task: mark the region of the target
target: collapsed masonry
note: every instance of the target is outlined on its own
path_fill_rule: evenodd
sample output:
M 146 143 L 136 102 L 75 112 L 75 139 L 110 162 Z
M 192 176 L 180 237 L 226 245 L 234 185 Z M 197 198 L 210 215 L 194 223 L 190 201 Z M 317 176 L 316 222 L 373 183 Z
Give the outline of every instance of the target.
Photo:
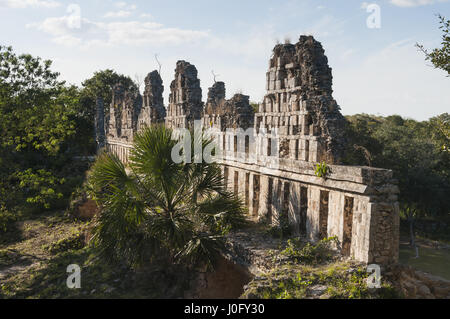
M 297 234 L 302 234 L 314 241 L 327 237 L 337 236 L 341 244 L 342 253 L 359 261 L 384 265 L 398 262 L 399 222 L 397 195 L 398 191 L 390 170 L 367 167 L 346 166 L 338 165 L 346 143 L 344 133 L 345 119 L 332 95 L 332 75 L 322 45 L 310 36 L 301 36 L 297 44 L 282 44 L 275 46 L 267 74 L 267 93 L 256 114 L 249 102 L 249 96 L 237 94 L 227 101 L 225 97 L 225 83 L 217 82 L 209 89 L 206 105 L 202 101 L 202 91 L 195 66 L 183 61 L 177 62 L 174 79 L 170 87 L 169 105 L 165 114 L 162 95 L 164 89 L 159 74 L 155 71 L 149 74 L 145 82 L 144 96 L 125 90 L 120 84 L 114 87 L 109 119 L 106 119 L 106 147 L 126 162 L 133 140 L 133 135 L 145 125 L 164 122 L 168 128 L 192 128 L 195 120 L 202 120 L 203 127 L 216 129 L 214 137 L 223 154 L 220 162 L 227 185 L 244 199 L 250 213 L 255 219 L 264 220 L 276 226 L 288 222 Z M 331 169 L 326 179 L 317 177 L 315 173 L 315 164 L 324 160 Z M 243 139 L 238 133 L 246 130 L 247 134 Z

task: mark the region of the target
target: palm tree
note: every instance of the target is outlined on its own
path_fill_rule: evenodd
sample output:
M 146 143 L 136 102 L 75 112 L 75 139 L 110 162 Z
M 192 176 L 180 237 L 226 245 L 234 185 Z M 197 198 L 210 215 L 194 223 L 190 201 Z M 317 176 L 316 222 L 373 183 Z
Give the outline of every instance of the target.
M 95 223 L 93 234 L 93 242 L 103 256 L 112 261 L 124 261 L 131 265 L 137 265 L 143 262 L 163 259 L 171 263 L 182 262 L 191 266 L 202 264 L 213 267 L 215 258 L 224 247 L 224 236 L 231 228 L 241 225 L 245 222 L 243 205 L 241 200 L 226 189 L 220 167 L 215 163 L 193 163 L 175 163 L 171 157 L 172 149 L 178 142 L 172 138 L 172 130 L 159 125 L 150 127 L 137 134 L 130 157 L 130 164 L 126 167 L 114 154 L 104 153 L 99 156 L 89 175 L 89 182 L 91 193 L 102 209 Z M 213 141 L 200 136 L 203 147 L 208 146 Z M 194 144 L 194 136 L 190 142 Z

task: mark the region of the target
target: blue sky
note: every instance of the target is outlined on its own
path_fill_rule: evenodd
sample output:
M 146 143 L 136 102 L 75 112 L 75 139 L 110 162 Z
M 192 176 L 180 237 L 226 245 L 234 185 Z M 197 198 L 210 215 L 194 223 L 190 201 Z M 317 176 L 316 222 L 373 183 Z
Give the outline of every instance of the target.
M 54 61 L 54 69 L 60 72 L 63 79 L 78 85 L 96 71 L 109 68 L 133 77 L 144 78 L 147 73 L 158 67 L 153 55 L 157 54 L 162 66 L 166 104 L 176 60 L 186 60 L 198 66 L 205 101 L 208 87 L 213 83 L 212 69 L 218 75 L 217 79 L 226 82 L 228 98 L 239 92 L 249 95 L 252 101 L 260 101 L 265 93 L 265 76 L 271 51 L 276 42 L 288 39 L 295 43 L 301 34 L 310 34 L 323 43 L 334 77 L 334 96 L 345 114 L 365 113 L 385 115 L 396 114 L 422 120 L 450 110 L 450 79 L 444 72 L 431 67 L 414 45 L 418 41 L 430 49 L 439 46 L 441 39 L 436 12 L 450 18 L 450 0 L 386 0 L 382 1 L 324 0 L 247 0 L 133 1 L 94 0 L 86 1 L 42 0 L 0 0 L 0 44 L 13 46 L 17 52 L 37 55 Z M 381 28 L 368 28 L 366 21 L 372 13 L 366 11 L 369 4 L 376 4 L 380 7 Z

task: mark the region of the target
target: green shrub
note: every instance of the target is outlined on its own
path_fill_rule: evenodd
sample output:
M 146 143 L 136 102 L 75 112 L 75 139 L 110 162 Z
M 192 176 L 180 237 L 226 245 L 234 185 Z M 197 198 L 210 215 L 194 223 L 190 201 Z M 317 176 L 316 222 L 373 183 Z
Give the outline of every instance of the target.
M 45 247 L 43 247 L 47 250 L 52 254 L 57 254 L 63 252 L 65 252 L 71 250 L 78 250 L 84 248 L 85 244 L 84 237 L 82 233 L 77 233 L 67 238 L 62 239 L 56 242 L 50 244 Z
M 0 206 L 0 233 L 5 232 L 7 232 L 10 224 L 16 221 L 16 215 L 7 210 L 6 207 L 2 206 Z
M 331 247 L 333 243 L 337 243 L 337 237 L 331 237 L 322 240 L 315 244 L 308 243 L 304 246 L 299 239 L 292 239 L 288 240 L 287 247 L 280 253 L 283 255 L 288 257 L 296 262 L 300 263 L 311 264 L 317 264 L 326 262 L 332 260 L 334 253 Z
M 20 182 L 19 183 L 19 187 L 23 190 L 26 195 L 26 202 L 30 204 L 41 206 L 49 210 L 52 202 L 63 197 L 63 194 L 57 191 L 59 185 L 64 184 L 65 179 L 58 179 L 50 172 L 43 169 L 38 170 L 29 169 L 17 173 L 16 176 Z
M 326 179 L 329 173 L 330 173 L 330 169 L 326 163 L 325 162 L 321 162 L 321 163 L 316 164 L 315 175 L 318 177 Z

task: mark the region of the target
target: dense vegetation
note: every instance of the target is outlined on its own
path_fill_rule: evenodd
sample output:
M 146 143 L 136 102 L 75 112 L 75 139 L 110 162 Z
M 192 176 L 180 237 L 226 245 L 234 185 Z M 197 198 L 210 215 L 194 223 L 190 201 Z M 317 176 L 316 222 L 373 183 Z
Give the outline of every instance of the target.
M 80 182 L 78 173 L 80 169 L 72 159 L 75 154 L 79 154 L 82 144 L 86 142 L 80 129 L 83 125 L 81 116 L 82 108 L 80 91 L 76 87 L 68 86 L 58 80 L 59 74 L 51 71 L 51 62 L 27 55 L 16 55 L 11 48 L 0 47 L 0 159 L 1 166 L 0 175 L 0 226 L 5 230 L 8 220 L 22 213 L 35 212 L 62 206 L 61 200 L 71 193 L 71 189 Z
M 349 149 L 345 160 L 346 164 L 365 165 L 390 169 L 394 170 L 394 177 L 398 180 L 400 189 L 400 200 L 402 211 L 407 219 L 412 213 L 414 218 L 428 218 L 449 222 L 450 191 L 450 116 L 447 112 L 427 121 L 420 122 L 412 119 L 405 119 L 397 115 L 384 117 L 362 114 L 351 116 L 347 116 L 348 124 Z
M 93 77 L 85 81 L 82 88 L 67 85 L 59 79 L 59 73 L 51 71 L 51 61 L 45 61 L 27 54 L 18 55 L 9 47 L 0 46 L 0 234 L 7 230 L 11 223 L 19 218 L 53 209 L 62 209 L 66 207 L 73 191 L 83 184 L 88 164 L 78 157 L 95 154 L 96 148 L 94 132 L 95 96 L 102 96 L 107 104 L 111 99 L 111 86 L 119 81 L 131 87 L 133 83 L 129 78 L 108 70 L 95 73 Z

